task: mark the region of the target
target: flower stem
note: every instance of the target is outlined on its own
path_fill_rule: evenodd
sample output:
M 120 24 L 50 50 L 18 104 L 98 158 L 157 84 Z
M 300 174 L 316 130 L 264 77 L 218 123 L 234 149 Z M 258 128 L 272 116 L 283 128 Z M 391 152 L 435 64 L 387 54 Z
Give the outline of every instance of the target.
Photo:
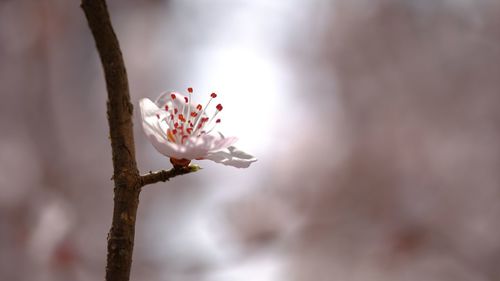
M 182 175 L 189 173 L 195 172 L 201 169 L 199 166 L 195 165 L 189 165 L 189 166 L 181 168 L 173 168 L 167 171 L 163 170 L 155 172 L 148 172 L 150 173 L 142 176 L 141 177 L 141 185 L 143 186 L 156 183 L 159 182 L 163 182 L 168 181 L 172 178 L 177 176 Z

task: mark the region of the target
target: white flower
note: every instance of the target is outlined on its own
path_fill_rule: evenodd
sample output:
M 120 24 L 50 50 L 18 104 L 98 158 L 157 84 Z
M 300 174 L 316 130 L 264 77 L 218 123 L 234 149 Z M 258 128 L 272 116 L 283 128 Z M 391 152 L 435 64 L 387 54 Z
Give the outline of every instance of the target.
M 194 159 L 208 159 L 221 164 L 242 168 L 246 168 L 257 159 L 251 155 L 239 150 L 232 145 L 237 141 L 237 137 L 225 137 L 221 134 L 210 134 L 221 120 L 216 118 L 223 107 L 220 103 L 216 107 L 216 111 L 211 118 L 205 112 L 206 108 L 217 95 L 213 92 L 210 99 L 205 107 L 191 103 L 192 88 L 188 88 L 189 95 L 185 96 L 175 92 L 168 92 L 161 94 L 154 103 L 148 98 L 141 99 L 139 103 L 141 112 L 143 130 L 150 141 L 157 151 L 171 159 L 172 164 L 179 167 L 186 166 Z

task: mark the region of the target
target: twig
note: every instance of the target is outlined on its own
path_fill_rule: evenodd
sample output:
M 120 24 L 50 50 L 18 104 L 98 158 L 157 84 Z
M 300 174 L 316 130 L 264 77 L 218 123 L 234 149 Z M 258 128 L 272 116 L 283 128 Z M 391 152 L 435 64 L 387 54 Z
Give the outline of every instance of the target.
M 161 181 L 162 182 L 168 181 L 172 178 L 177 176 L 182 175 L 193 172 L 195 172 L 201 169 L 199 166 L 195 165 L 191 165 L 185 168 L 177 169 L 173 168 L 167 171 L 163 170 L 155 172 L 150 172 L 149 174 L 143 175 L 141 177 L 141 183 L 143 186 L 156 183 Z

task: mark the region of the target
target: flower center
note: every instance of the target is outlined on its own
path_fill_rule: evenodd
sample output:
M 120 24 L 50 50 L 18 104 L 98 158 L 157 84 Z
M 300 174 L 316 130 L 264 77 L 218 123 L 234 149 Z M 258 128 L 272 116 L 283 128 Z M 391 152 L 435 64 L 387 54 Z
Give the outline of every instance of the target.
M 222 120 L 216 117 L 223 108 L 221 104 L 216 104 L 216 110 L 212 117 L 208 117 L 205 115 L 205 111 L 212 101 L 217 97 L 217 93 L 211 93 L 210 98 L 205 106 L 199 104 L 196 106 L 191 106 L 191 94 L 193 93 L 193 89 L 191 87 L 187 89 L 188 93 L 188 97 L 184 97 L 181 109 L 175 106 L 175 100 L 179 98 L 173 93 L 171 94 L 170 98 L 172 102 L 170 106 L 166 105 L 164 109 L 168 115 L 164 116 L 157 115 L 160 122 L 166 122 L 169 128 L 166 131 L 167 136 L 169 141 L 175 143 L 184 144 L 187 139 L 191 137 L 199 137 L 205 134 L 209 134 Z

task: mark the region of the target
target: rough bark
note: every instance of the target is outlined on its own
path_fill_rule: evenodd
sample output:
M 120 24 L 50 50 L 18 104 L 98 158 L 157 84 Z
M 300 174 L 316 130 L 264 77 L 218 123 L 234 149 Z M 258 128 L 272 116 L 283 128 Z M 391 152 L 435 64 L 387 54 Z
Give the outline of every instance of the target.
M 133 108 L 130 99 L 126 70 L 117 38 L 112 27 L 105 0 L 82 0 L 81 6 L 84 12 L 96 43 L 104 71 L 108 95 L 107 112 L 112 151 L 114 188 L 114 208 L 111 228 L 108 237 L 108 250 L 106 272 L 106 281 L 124 281 L 129 280 L 134 241 L 136 215 L 139 201 L 140 186 L 140 178 L 135 159 L 132 116 Z
M 168 171 L 162 171 L 141 176 L 139 174 L 135 158 L 135 150 L 133 134 L 133 124 L 132 120 L 133 108 L 130 99 L 127 74 L 119 44 L 113 29 L 105 0 L 82 0 L 81 5 L 94 38 L 104 71 L 108 95 L 107 112 L 112 151 L 114 188 L 114 208 L 111 228 L 108 235 L 108 248 L 106 274 L 106 281 L 129 281 L 131 267 L 135 230 L 135 225 L 141 187 L 145 185 L 168 180 L 173 177 L 199 170 L 198 166 L 192 166 L 172 169 Z

